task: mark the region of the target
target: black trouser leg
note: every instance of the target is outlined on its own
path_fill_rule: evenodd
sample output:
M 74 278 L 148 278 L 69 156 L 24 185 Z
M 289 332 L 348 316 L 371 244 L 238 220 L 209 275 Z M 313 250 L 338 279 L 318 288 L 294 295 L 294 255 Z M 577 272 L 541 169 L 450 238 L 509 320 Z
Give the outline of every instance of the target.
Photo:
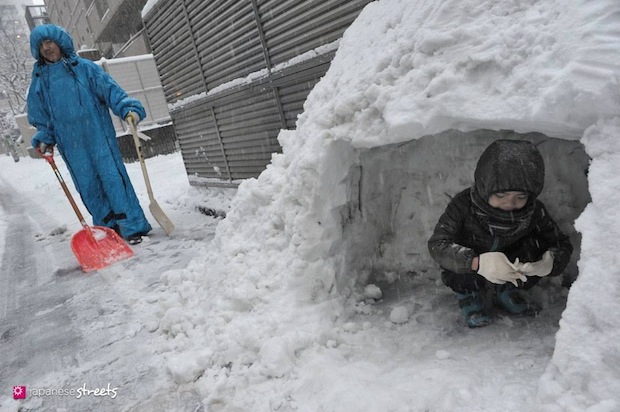
M 442 273 L 442 279 L 443 283 L 457 293 L 463 294 L 480 291 L 486 289 L 489 285 L 493 285 L 480 275 L 476 274 L 459 274 L 445 270 Z M 527 277 L 527 282 L 522 282 L 521 280 L 517 280 L 518 285 L 517 289 L 529 290 L 539 282 L 541 278 L 536 276 Z
M 459 274 L 446 270 L 442 271 L 442 279 L 443 283 L 457 293 L 464 294 L 483 290 L 487 288 L 486 279 L 477 274 Z

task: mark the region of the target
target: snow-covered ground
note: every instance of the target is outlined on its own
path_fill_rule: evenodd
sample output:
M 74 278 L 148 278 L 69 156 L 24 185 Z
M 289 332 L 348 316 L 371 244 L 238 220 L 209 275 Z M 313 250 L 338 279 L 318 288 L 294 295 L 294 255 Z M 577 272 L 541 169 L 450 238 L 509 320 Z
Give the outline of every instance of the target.
M 460 320 L 452 294 L 437 282 L 437 270 L 378 284 L 384 296 L 375 303 L 376 288 L 367 289 L 368 299 L 357 302 L 343 322 L 332 323 L 342 312 L 340 300 L 308 305 L 310 297 L 299 295 L 305 289 L 268 293 L 276 274 L 259 279 L 250 267 L 231 275 L 253 277 L 251 282 L 232 285 L 219 276 L 209 282 L 226 284 L 209 292 L 184 279 L 190 273 L 207 279 L 219 270 L 203 263 L 212 246 L 215 226 L 221 221 L 198 212 L 199 206 L 227 212 L 234 189 L 190 188 L 179 153 L 147 160 L 157 200 L 178 228 L 169 239 L 158 226 L 141 245 L 134 246 L 135 256 L 103 270 L 83 275 L 71 252 L 68 240 L 80 227 L 49 166 L 41 160 L 23 158 L 17 164 L 9 157 L 0 158 L 0 188 L 15 200 L 23 201 L 24 217 L 34 226 L 26 241 L 33 245 L 30 259 L 38 276 L 23 286 L 19 278 L 32 275 L 21 270 L 2 274 L 3 310 L 0 325 L 3 354 L 0 373 L 3 389 L 0 410 L 72 410 L 183 411 L 200 410 L 204 398 L 204 410 L 365 410 L 467 410 L 475 400 L 480 410 L 495 410 L 501 406 L 535 405 L 536 382 L 552 355 L 560 315 L 565 306 L 566 292 L 558 283 L 550 285 L 548 309 L 536 320 L 514 319 L 501 315 L 497 324 L 484 330 L 469 331 Z M 16 385 L 39 390 L 74 390 L 74 396 L 29 396 L 25 401 L 12 399 L 10 391 Z M 214 311 L 195 309 L 185 313 L 178 309 L 198 295 L 227 307 Z M 149 205 L 139 167 L 136 163 L 127 166 L 143 205 Z M 108 388 L 117 390 L 107 396 L 79 395 L 78 389 Z M 13 215 L 3 214 L 0 239 L 5 239 Z M 323 320 L 325 330 L 312 329 L 326 310 L 333 315 Z M 8 296 L 17 294 L 24 299 L 7 308 Z M 213 363 L 212 359 L 231 359 L 227 364 Z M 57 159 L 62 174 L 68 176 L 61 159 Z M 278 277 L 286 277 L 287 271 L 279 269 Z M 214 329 L 203 334 L 200 325 Z
M 196 257 L 206 253 L 216 225 L 221 219 L 203 214 L 197 208 L 226 212 L 235 189 L 190 188 L 180 153 L 146 160 L 157 202 L 178 227 L 169 238 L 148 214 L 148 199 L 139 163 L 128 164 L 128 170 L 143 206 L 154 227 L 152 234 L 139 245 L 133 246 L 134 256 L 103 270 L 84 275 L 71 251 L 69 240 L 81 227 L 49 165 L 43 160 L 24 158 L 15 164 L 11 157 L 0 156 L 0 191 L 2 211 L 0 219 L 0 345 L 3 354 L 0 363 L 0 380 L 3 389 L 0 398 L 0 411 L 34 410 L 59 411 L 70 410 L 194 410 L 201 400 L 178 389 L 165 365 L 166 344 L 157 331 L 160 319 L 156 308 L 164 302 L 159 297 L 163 290 L 160 278 L 162 273 L 184 268 Z M 62 159 L 56 155 L 56 163 L 84 214 L 85 209 L 73 187 Z M 117 390 L 104 396 L 83 395 L 78 399 L 78 389 L 109 388 Z M 27 387 L 27 401 L 15 401 L 11 392 L 13 385 Z M 45 396 L 45 392 L 58 389 L 74 391 L 62 396 Z M 43 392 L 44 396 L 34 396 L 35 388 Z
M 90 275 L 80 275 L 68 249 L 68 235 L 78 229 L 47 165 L 30 159 L 17 163 L 6 157 L 0 162 L 1 189 L 12 186 L 17 200 L 4 208 L 25 210 L 33 232 L 31 246 L 40 278 L 18 285 L 19 296 L 28 296 L 27 285 L 35 284 L 32 316 L 8 319 L 23 308 L 4 286 L 28 273 L 2 274 L 4 307 L 0 344 L 10 352 L 0 369 L 3 387 L 107 387 L 117 388 L 116 396 L 32 398 L 20 402 L 3 392 L 0 406 L 9 410 L 71 410 L 75 409 L 249 411 L 575 411 L 608 412 L 620 410 L 620 316 L 619 222 L 620 184 L 616 175 L 620 161 L 620 33 L 617 28 L 620 5 L 614 0 L 521 0 L 383 0 L 369 4 L 344 36 L 328 73 L 310 94 L 296 131 L 281 132 L 282 151 L 258 178 L 245 181 L 231 200 L 231 190 L 189 188 L 179 154 L 148 160 L 157 199 L 178 227 L 169 240 L 157 227 L 151 239 L 136 247 L 136 257 Z M 513 318 L 497 312 L 495 324 L 475 331 L 464 327 L 452 293 L 439 280 L 439 269 L 431 263 L 423 245 L 450 196 L 471 184 L 476 157 L 491 139 L 501 136 L 533 139 L 539 144 L 549 166 L 544 201 L 579 245 L 578 276 L 569 291 L 559 279 L 545 280 L 531 292 L 546 310 L 534 319 Z M 58 356 L 45 362 L 42 345 L 32 344 L 18 333 L 27 319 L 43 329 Z M 208 218 L 195 210 L 197 203 L 229 212 L 224 220 Z M 144 205 L 148 205 L 137 164 L 128 168 Z M 0 230 L 8 234 L 18 221 L 8 215 L 0 220 Z M 40 319 L 50 319 L 63 335 L 56 336 Z M 62 224 L 67 224 L 67 232 L 51 236 Z M 514 135 L 500 130 L 539 134 Z

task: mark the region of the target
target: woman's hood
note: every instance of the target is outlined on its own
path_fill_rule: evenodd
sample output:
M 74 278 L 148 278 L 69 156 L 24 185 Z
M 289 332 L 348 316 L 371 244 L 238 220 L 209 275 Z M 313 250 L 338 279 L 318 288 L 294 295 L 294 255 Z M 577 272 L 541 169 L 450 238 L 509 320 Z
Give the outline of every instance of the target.
M 33 57 L 38 61 L 42 58 L 39 52 L 39 48 L 44 40 L 52 40 L 58 45 L 63 53 L 66 57 L 72 57 L 76 56 L 73 41 L 70 35 L 64 28 L 51 24 L 36 26 L 32 31 L 30 37 L 30 46 Z

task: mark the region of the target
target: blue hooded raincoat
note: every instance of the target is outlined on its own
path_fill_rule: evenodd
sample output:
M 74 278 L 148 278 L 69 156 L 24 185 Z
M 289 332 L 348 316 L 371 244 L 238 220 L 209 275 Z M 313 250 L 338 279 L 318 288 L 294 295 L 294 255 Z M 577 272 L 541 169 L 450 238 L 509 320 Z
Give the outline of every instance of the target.
M 146 115 L 144 108 L 138 100 L 128 97 L 125 91 L 106 73 L 93 62 L 76 56 L 71 36 L 63 28 L 53 25 L 40 25 L 33 30 L 30 37 L 31 52 L 36 60 L 34 67 L 27 101 L 29 123 L 38 129 L 32 140 L 33 147 L 37 147 L 41 142 L 56 145 L 67 165 L 74 183 L 85 205 L 92 216 L 94 225 L 120 228 L 121 235 L 126 238 L 136 234 L 146 234 L 152 229 L 142 210 L 124 166 L 116 138 L 116 134 L 108 108 L 116 115 L 124 119 L 130 111 L 136 113 L 143 119 Z M 55 63 L 46 63 L 39 52 L 40 45 L 47 39 L 54 41 L 61 49 L 64 58 Z

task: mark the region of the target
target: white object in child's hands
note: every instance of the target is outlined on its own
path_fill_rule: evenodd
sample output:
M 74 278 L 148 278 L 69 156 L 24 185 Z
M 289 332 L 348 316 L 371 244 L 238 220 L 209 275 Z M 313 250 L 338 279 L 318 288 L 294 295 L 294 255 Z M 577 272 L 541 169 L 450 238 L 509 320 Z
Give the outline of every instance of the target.
M 479 265 L 477 273 L 484 277 L 489 281 L 496 284 L 503 284 L 509 281 L 518 287 L 517 280 L 527 281 L 527 277 L 520 272 L 518 260 L 514 264 L 510 262 L 504 253 L 498 252 L 489 252 L 479 255 Z
M 519 268 L 519 271 L 528 276 L 535 276 L 542 277 L 546 276 L 550 274 L 553 268 L 553 257 L 552 252 L 548 251 L 543 254 L 542 259 L 536 262 L 532 262 L 522 263 L 518 264 Z

